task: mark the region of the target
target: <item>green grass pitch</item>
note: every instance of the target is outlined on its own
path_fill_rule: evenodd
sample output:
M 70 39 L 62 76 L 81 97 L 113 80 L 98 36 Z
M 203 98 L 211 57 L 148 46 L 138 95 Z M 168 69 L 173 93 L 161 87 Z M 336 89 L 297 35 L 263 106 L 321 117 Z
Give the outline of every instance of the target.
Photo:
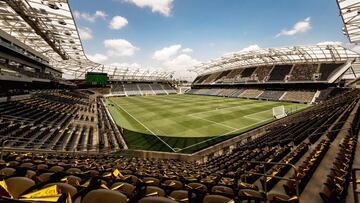
M 182 95 L 167 95 L 165 96 L 125 97 L 110 97 L 106 99 L 105 103 L 115 122 L 124 129 L 124 138 L 128 145 L 129 149 L 138 149 L 187 153 L 191 153 L 208 146 L 232 137 L 270 122 L 274 120 L 272 114 L 272 107 L 285 106 L 286 112 L 295 112 L 308 106 L 304 104 L 278 102 L 233 98 L 227 98 L 208 96 Z

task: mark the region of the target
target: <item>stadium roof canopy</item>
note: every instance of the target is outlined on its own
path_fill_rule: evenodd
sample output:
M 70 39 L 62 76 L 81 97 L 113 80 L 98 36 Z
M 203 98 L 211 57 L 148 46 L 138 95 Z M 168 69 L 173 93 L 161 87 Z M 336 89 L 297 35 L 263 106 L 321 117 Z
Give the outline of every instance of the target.
M 201 75 L 202 74 L 228 70 L 238 68 L 242 68 L 258 66 L 289 64 L 304 63 L 324 63 L 343 62 L 352 59 L 358 58 L 359 54 L 355 52 L 338 45 L 316 45 L 312 46 L 298 46 L 279 48 L 270 48 L 244 52 L 233 53 L 223 57 L 196 66 L 191 70 Z
M 342 17 L 344 24 L 344 29 L 343 27 L 344 34 L 346 34 L 349 39 L 350 42 L 355 43 L 359 43 L 360 41 L 360 1 L 358 0 L 337 0 L 338 5 L 340 10 L 340 14 Z
M 166 80 L 171 78 L 172 73 L 160 71 L 148 71 L 135 68 L 109 66 L 93 62 L 86 57 L 72 13 L 67 0 L 0 0 L 0 29 L 4 31 L 49 58 L 50 65 L 62 71 L 67 77 L 76 78 L 83 78 L 86 72 L 106 72 L 115 79 L 148 79 L 153 80 L 162 79 Z

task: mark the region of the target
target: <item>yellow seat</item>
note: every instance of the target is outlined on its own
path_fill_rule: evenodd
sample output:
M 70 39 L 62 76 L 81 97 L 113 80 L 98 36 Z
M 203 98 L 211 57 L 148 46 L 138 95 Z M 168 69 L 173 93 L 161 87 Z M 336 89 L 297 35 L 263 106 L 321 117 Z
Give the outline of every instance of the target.
M 60 182 L 56 183 L 51 183 L 44 186 L 44 188 L 47 187 L 55 185 L 57 185 L 60 190 L 61 193 L 70 193 L 71 196 L 75 195 L 77 193 L 77 189 L 73 186 L 69 184 L 65 183 L 61 183 Z
M 127 196 L 117 191 L 115 191 L 104 189 L 95 189 L 97 190 L 93 190 L 86 194 L 81 203 L 127 203 Z

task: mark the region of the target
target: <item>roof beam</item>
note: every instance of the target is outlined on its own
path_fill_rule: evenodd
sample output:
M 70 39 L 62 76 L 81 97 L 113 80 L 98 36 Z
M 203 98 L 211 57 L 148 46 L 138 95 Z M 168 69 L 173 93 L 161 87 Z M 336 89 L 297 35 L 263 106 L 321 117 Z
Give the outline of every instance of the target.
M 54 35 L 46 29 L 46 25 L 43 23 L 41 19 L 37 17 L 31 16 L 31 11 L 27 10 L 27 5 L 21 0 L 3 0 L 28 24 L 28 25 L 32 27 L 37 34 L 42 37 L 55 52 L 64 60 L 68 60 L 69 58 L 68 54 L 64 51 Z

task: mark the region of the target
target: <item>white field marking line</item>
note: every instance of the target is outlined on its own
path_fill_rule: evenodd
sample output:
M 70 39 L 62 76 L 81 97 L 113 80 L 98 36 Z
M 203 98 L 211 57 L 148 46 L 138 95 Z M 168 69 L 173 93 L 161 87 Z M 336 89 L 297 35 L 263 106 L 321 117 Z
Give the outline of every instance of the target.
M 125 112 L 130 116 L 136 121 L 140 124 L 151 133 L 162 142 L 174 152 L 176 151 L 169 145 L 169 144 L 164 141 L 152 131 L 145 125 L 141 122 L 135 117 L 132 115 L 127 111 L 119 105 L 117 103 L 111 102 L 114 104 Z
M 188 116 L 196 118 L 202 120 L 213 123 L 217 125 L 223 126 L 227 128 L 235 130 L 236 129 L 238 129 L 224 124 L 220 123 L 214 121 L 199 117 L 189 114 Z
M 255 120 L 264 120 L 260 118 L 255 118 L 251 117 L 251 116 L 262 113 L 269 111 L 271 111 L 271 109 L 268 109 L 263 111 L 252 113 L 253 114 L 248 114 L 244 116 L 242 116 L 242 117 Z
M 178 150 L 177 152 L 180 151 L 187 149 L 200 144 L 210 141 L 219 137 L 225 136 L 235 132 L 250 127 L 254 125 L 272 120 L 274 118 L 268 118 L 270 119 L 263 120 L 252 124 L 247 126 L 245 126 L 239 129 L 233 130 L 229 132 L 228 132 L 225 134 L 214 137 L 210 139 L 205 140 L 192 145 L 186 147 Z
M 252 103 L 252 102 L 245 101 L 244 103 L 248 105 L 239 106 L 241 105 L 237 106 L 227 107 L 220 107 L 220 108 L 207 111 L 205 111 L 189 114 L 189 116 L 190 116 L 198 114 L 204 114 L 209 112 L 221 110 L 225 110 L 235 108 L 240 109 L 238 110 L 243 110 L 248 108 L 248 106 L 253 105 L 257 104 L 256 103 Z M 241 104 L 240 102 L 239 104 Z M 247 104 L 248 103 L 250 104 Z
M 273 118 L 267 118 L 269 119 L 264 119 L 258 122 L 248 125 L 238 129 L 238 131 L 248 128 L 252 126 L 254 126 L 258 124 L 267 122 L 268 121 L 273 120 Z M 232 134 L 231 133 L 236 132 L 237 131 L 232 131 L 234 132 L 229 132 L 221 136 Z

